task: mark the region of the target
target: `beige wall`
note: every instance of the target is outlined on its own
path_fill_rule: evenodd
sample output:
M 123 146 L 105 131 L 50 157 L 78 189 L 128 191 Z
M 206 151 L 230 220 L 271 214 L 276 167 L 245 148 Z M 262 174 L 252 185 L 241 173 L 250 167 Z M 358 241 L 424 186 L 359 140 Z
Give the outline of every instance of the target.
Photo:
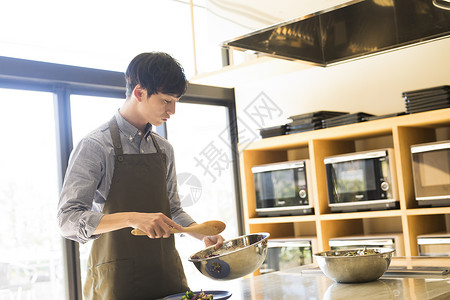
M 259 98 L 262 92 L 278 106 L 279 111 L 274 111 L 272 116 L 265 118 L 263 127 L 286 124 L 288 116 L 321 110 L 331 110 L 353 112 L 365 112 L 377 115 L 387 114 L 404 111 L 405 107 L 401 92 L 406 91 L 442 85 L 450 84 L 450 37 L 377 55 L 343 63 L 325 68 L 321 67 L 311 66 L 301 62 L 272 59 L 264 57 L 255 59 L 238 66 L 227 67 L 218 72 L 199 76 L 190 80 L 195 83 L 231 87 L 235 88 L 238 117 L 241 125 L 243 121 L 247 127 L 258 133 L 257 129 L 261 127 L 262 122 L 255 122 L 249 115 L 249 109 L 261 102 Z

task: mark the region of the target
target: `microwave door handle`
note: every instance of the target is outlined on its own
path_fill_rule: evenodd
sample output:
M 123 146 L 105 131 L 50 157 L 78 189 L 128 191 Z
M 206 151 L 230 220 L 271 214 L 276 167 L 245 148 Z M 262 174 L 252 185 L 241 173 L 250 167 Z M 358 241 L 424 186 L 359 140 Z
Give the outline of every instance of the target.
M 375 244 L 379 245 L 390 246 L 388 245 L 393 245 L 394 243 L 392 239 L 380 239 L 360 240 L 352 240 L 348 239 L 350 240 L 336 240 L 332 241 L 333 246 L 338 246 L 336 247 L 343 246 L 366 246 Z
M 332 185 L 334 190 L 334 197 L 330 197 L 329 202 L 332 203 L 338 203 L 340 202 L 339 195 L 337 187 L 337 182 L 335 182 L 337 177 L 336 172 L 334 167 L 331 167 L 331 171 L 332 175 L 330 180 L 332 181 Z M 332 201 L 334 202 L 331 202 Z
M 269 240 L 268 247 L 269 248 L 278 248 L 291 247 L 306 248 L 311 247 L 311 243 L 309 242 L 274 242 Z
M 450 240 L 446 238 L 441 238 L 438 237 L 434 238 L 418 238 L 418 244 L 421 245 L 435 245 L 433 244 L 440 245 L 448 245 L 450 244 Z
M 367 245 L 374 244 L 382 246 L 385 246 L 394 245 L 394 241 L 391 239 L 374 239 L 372 240 L 366 240 L 362 242 L 363 245 Z

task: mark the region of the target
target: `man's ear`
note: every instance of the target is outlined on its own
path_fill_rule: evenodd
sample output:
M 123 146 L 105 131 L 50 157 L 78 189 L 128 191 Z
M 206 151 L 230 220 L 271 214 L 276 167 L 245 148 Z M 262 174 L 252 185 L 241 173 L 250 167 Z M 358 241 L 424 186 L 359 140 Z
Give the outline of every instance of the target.
M 139 84 L 137 85 L 136 85 L 133 91 L 133 94 L 140 103 L 143 99 L 145 99 L 146 92 Z

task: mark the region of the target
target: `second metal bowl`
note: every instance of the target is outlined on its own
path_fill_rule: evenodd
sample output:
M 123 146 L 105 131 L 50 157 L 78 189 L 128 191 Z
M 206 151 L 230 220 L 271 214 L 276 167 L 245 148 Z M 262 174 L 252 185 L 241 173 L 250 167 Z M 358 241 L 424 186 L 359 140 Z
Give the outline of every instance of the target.
M 190 256 L 189 261 L 193 262 L 197 269 L 204 275 L 212 279 L 219 280 L 229 280 L 239 278 L 249 274 L 253 272 L 261 266 L 265 259 L 267 254 L 267 241 L 270 233 L 255 233 L 246 235 L 230 240 L 224 242 L 222 247 L 216 250 L 212 246 L 204 249 Z
M 323 273 L 328 277 L 339 283 L 346 283 L 367 282 L 376 280 L 383 275 L 388 268 L 390 264 L 394 250 L 393 249 L 379 248 L 369 248 L 374 250 L 379 253 L 372 254 L 351 256 L 343 256 L 350 251 L 360 250 L 362 249 L 335 250 L 322 252 L 314 254 L 314 257 Z

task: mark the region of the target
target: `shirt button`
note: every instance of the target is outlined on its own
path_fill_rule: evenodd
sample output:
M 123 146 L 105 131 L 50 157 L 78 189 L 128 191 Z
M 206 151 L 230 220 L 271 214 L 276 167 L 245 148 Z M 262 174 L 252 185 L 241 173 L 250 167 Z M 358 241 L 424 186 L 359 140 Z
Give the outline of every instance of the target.
M 147 142 L 149 141 L 149 137 L 146 138 Z
M 142 132 L 139 131 L 138 134 L 140 137 L 142 134 Z
M 129 141 L 132 141 L 133 139 L 133 137 L 131 135 L 129 138 Z
M 144 151 L 145 150 L 141 149 L 141 153 L 144 153 Z

